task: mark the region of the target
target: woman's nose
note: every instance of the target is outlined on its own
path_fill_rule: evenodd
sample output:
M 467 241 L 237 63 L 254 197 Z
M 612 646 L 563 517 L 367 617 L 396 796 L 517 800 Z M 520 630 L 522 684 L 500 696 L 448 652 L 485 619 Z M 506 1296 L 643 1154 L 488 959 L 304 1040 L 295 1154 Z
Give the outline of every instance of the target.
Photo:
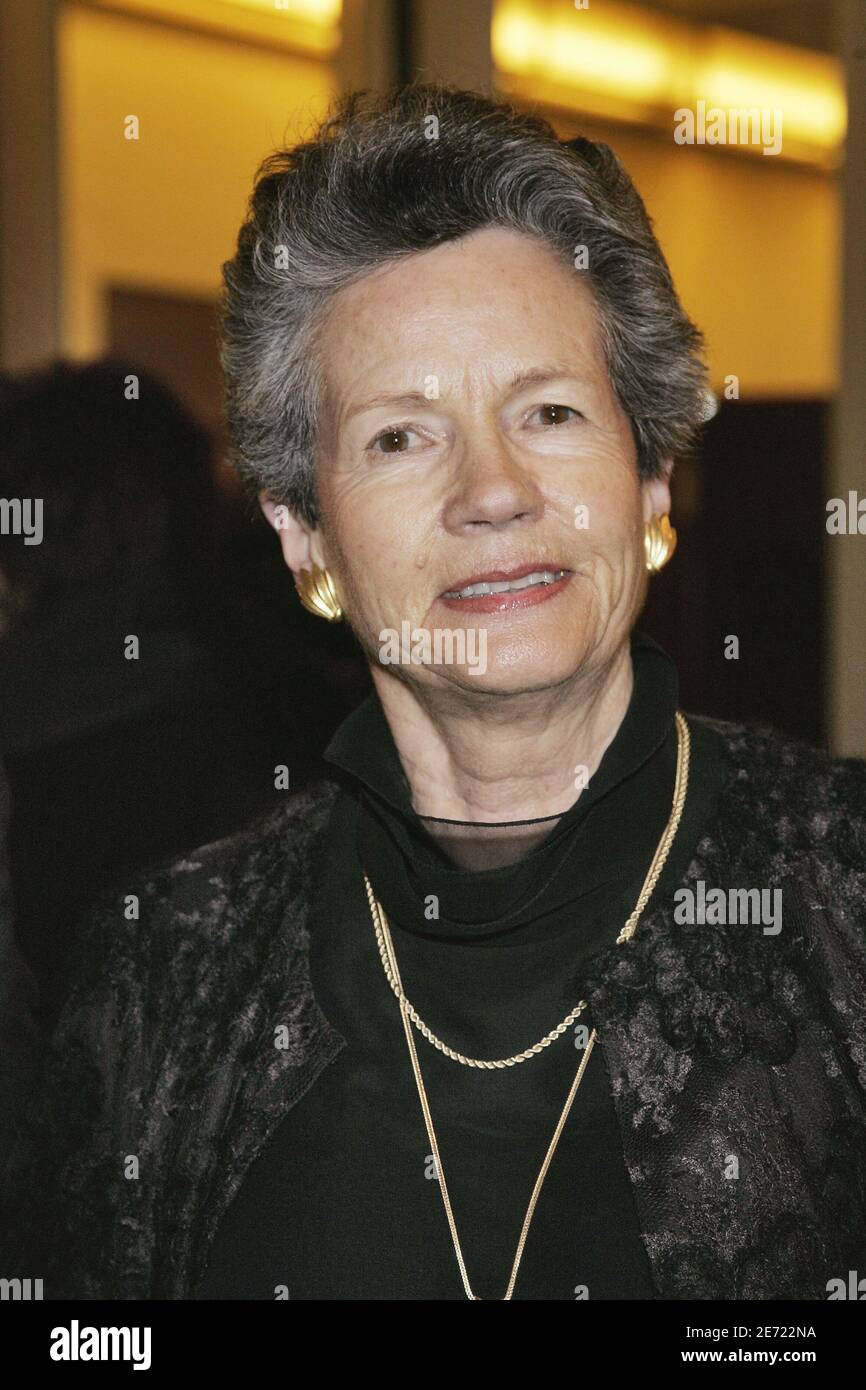
M 542 498 L 535 480 L 509 453 L 499 440 L 488 437 L 466 450 L 458 465 L 446 509 L 445 521 L 449 529 L 457 530 L 482 524 L 500 526 L 524 517 L 540 515 L 543 508 Z

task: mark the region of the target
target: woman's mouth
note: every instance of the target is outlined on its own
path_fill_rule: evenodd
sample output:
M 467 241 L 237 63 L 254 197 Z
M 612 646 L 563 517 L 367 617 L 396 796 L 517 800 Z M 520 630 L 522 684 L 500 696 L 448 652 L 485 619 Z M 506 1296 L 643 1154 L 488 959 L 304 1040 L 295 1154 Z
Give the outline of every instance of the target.
M 511 611 L 545 602 L 564 590 L 574 571 L 562 568 L 524 567 L 511 573 L 496 572 L 459 583 L 441 595 L 440 600 L 445 606 L 457 611 L 489 613 Z

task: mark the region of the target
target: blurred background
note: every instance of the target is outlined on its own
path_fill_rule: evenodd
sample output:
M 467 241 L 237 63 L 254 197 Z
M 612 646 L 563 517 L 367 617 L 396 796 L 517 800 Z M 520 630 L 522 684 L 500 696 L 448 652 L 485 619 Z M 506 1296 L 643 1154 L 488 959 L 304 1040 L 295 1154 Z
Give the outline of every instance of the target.
M 215 313 L 222 261 L 232 254 L 257 164 L 272 147 L 304 137 L 340 90 L 434 77 L 499 93 L 548 117 L 562 137 L 585 133 L 618 151 L 644 197 L 686 308 L 705 333 L 717 409 L 693 458 L 678 461 L 673 489 L 678 555 L 653 585 L 643 625 L 678 661 L 685 710 L 770 724 L 841 754 L 866 756 L 866 536 L 856 534 L 856 501 L 866 496 L 866 0 L 176 0 L 5 0 L 0 26 L 0 499 L 41 496 L 53 521 L 40 545 L 27 545 L 8 523 L 0 536 L 0 750 L 6 770 L 9 867 L 20 946 L 39 980 L 43 1016 L 50 1020 L 63 994 L 68 941 L 79 905 L 129 869 L 227 833 L 279 799 L 273 767 L 286 765 L 293 788 L 312 777 L 329 734 L 369 688 L 352 639 L 301 610 L 273 533 L 244 498 L 226 465 Z M 781 111 L 784 139 L 777 155 L 756 144 L 676 143 L 674 112 L 697 106 Z M 828 535 L 827 501 L 853 495 L 855 534 Z M 118 661 L 118 633 L 138 635 L 140 659 Z M 32 1000 L 24 971 L 18 998 L 22 1017 Z

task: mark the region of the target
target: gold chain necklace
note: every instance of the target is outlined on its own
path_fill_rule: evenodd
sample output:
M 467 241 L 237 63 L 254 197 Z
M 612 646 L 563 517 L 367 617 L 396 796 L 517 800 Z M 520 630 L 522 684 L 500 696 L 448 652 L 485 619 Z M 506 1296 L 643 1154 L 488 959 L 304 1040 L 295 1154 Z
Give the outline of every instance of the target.
M 517 1064 L 551 1043 L 586 1004 L 583 1000 L 559 1026 L 532 1048 L 511 1058 L 493 1062 L 467 1058 L 446 1046 L 424 1025 L 404 994 L 386 915 L 364 874 L 374 927 L 386 976 L 400 1003 L 400 1011 L 428 1137 L 433 1152 L 440 1189 L 465 1293 L 469 1301 L 482 1301 L 472 1290 L 462 1252 L 411 1027 L 410 1019 L 428 1040 L 446 1055 L 469 1066 L 498 1067 Z M 655 853 L 635 908 L 616 939 L 617 945 L 631 939 L 667 858 L 680 820 L 687 790 L 690 758 L 690 735 L 686 719 L 678 710 L 675 716 L 678 738 L 677 766 L 671 815 Z M 502 1301 L 511 1301 L 528 1233 L 540 1192 L 597 1037 L 593 1028 L 533 1189 L 524 1219 L 506 1292 Z
M 487 1060 L 467 1057 L 441 1041 L 423 1021 L 402 990 L 386 915 L 374 892 L 365 872 L 364 881 L 380 955 L 387 980 L 401 1006 L 421 1034 L 435 1047 L 452 1060 L 467 1066 L 484 1069 L 497 1069 L 516 1065 L 537 1054 L 552 1043 L 575 1021 L 587 1004 L 582 999 L 557 1026 L 538 1042 L 516 1055 L 501 1059 Z M 671 815 L 651 863 L 635 907 L 617 938 L 618 945 L 632 937 L 665 863 L 679 823 L 687 789 L 690 757 L 690 737 L 687 722 L 678 710 L 675 715 L 678 737 L 678 757 Z

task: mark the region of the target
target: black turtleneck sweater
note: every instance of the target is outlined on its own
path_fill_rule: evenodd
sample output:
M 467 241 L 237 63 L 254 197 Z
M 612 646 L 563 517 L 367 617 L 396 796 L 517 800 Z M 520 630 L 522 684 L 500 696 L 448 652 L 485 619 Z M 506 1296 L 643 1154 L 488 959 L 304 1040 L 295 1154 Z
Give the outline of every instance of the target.
M 384 976 L 362 878 L 362 865 L 388 916 L 405 993 L 433 1032 L 469 1057 L 498 1058 L 518 1053 L 543 1037 L 583 998 L 580 979 L 592 954 L 610 947 L 633 908 L 670 813 L 676 765 L 678 682 L 673 662 L 651 638 L 632 637 L 634 688 L 625 717 L 585 790 L 543 836 L 510 865 L 475 871 L 458 868 L 441 835 L 449 826 L 426 824 L 412 809 L 410 789 L 378 697 L 373 693 L 338 729 L 325 754 L 344 788 L 335 805 L 311 920 L 311 979 L 318 1002 L 348 1044 L 292 1109 L 249 1171 L 215 1238 L 199 1298 L 273 1299 L 283 1286 L 298 1300 L 465 1299 L 396 1000 Z M 530 1194 L 582 1055 L 580 1025 L 593 1026 L 590 1008 L 547 1049 L 516 1066 L 492 1071 L 470 1068 L 446 1058 L 415 1031 L 416 1045 L 469 1280 L 477 1296 L 501 1300 L 505 1292 Z M 513 1296 L 517 1300 L 638 1299 L 654 1297 L 601 1046 L 595 1045 L 536 1206 Z M 680 828 L 647 910 L 682 880 L 723 780 L 721 744 L 710 728 L 692 726 L 691 776 Z

